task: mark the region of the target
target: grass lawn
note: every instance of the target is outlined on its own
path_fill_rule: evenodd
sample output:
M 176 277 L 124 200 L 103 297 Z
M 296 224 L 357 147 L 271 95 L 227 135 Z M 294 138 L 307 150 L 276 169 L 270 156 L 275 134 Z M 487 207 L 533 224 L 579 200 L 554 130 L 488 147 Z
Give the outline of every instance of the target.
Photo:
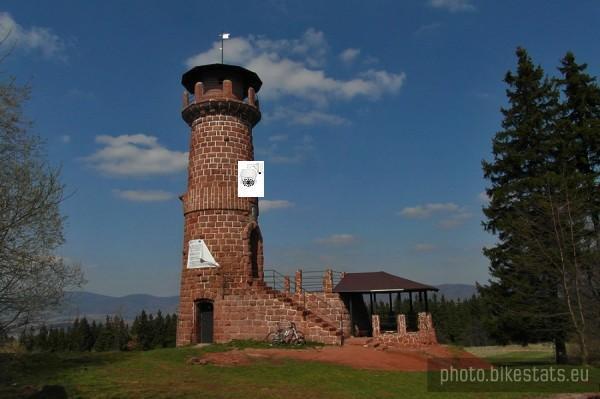
M 358 370 L 347 367 L 314 362 L 260 360 L 250 365 L 225 367 L 210 365 L 201 366 L 187 364 L 185 359 L 210 351 L 229 350 L 230 346 L 216 345 L 203 348 L 164 349 L 142 352 L 31 354 L 0 354 L 0 398 L 23 397 L 24 392 L 38 390 L 44 385 L 62 385 L 71 397 L 92 398 L 300 398 L 423 398 L 427 397 L 454 398 L 511 398 L 535 396 L 521 393 L 437 393 L 427 392 L 427 372 L 398 372 Z
M 552 344 L 532 344 L 525 347 L 518 345 L 496 346 L 475 347 L 463 348 L 467 351 L 479 357 L 484 358 L 496 365 L 517 365 L 522 364 L 533 365 L 554 364 L 554 349 Z

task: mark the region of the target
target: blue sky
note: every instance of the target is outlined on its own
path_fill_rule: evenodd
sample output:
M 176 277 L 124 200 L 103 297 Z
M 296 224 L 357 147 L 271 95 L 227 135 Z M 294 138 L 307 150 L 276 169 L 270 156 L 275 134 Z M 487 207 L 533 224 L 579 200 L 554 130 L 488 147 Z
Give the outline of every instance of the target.
M 265 242 L 266 267 L 289 273 L 297 268 L 349 271 L 383 270 L 430 284 L 486 282 L 488 263 L 480 251 L 494 239 L 481 229 L 484 182 L 480 162 L 490 157 L 491 139 L 500 126 L 500 107 L 506 103 L 502 78 L 515 64 L 514 48 L 521 44 L 547 72 L 554 74 L 562 56 L 571 49 L 579 61 L 589 63 L 589 73 L 600 76 L 600 56 L 595 38 L 600 37 L 599 2 L 434 0 L 412 1 L 195 2 L 105 1 L 4 1 L 0 9 L 0 32 L 12 32 L 4 45 L 13 47 L 0 72 L 32 86 L 32 97 L 26 107 L 27 116 L 34 121 L 34 131 L 46 140 L 49 161 L 60 166 L 69 197 L 64 203 L 66 243 L 58 252 L 68 259 L 81 262 L 88 280 L 86 290 L 115 295 L 142 293 L 177 295 L 181 263 L 183 215 L 177 196 L 185 191 L 188 128 L 181 118 L 181 74 L 197 63 L 218 62 L 218 33 L 224 30 L 232 34 L 225 46 L 225 61 L 248 66 L 265 82 L 260 94 L 263 119 L 254 130 L 256 159 L 265 161 L 266 196 L 261 206 L 260 222 Z

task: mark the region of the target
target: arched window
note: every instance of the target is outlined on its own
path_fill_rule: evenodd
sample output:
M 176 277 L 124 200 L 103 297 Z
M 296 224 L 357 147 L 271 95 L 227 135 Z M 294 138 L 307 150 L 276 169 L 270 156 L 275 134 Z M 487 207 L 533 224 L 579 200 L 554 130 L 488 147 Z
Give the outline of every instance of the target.
M 251 277 L 254 278 L 259 278 L 259 258 L 258 260 L 259 252 L 259 234 L 256 229 L 253 229 L 250 235 L 250 255 Z

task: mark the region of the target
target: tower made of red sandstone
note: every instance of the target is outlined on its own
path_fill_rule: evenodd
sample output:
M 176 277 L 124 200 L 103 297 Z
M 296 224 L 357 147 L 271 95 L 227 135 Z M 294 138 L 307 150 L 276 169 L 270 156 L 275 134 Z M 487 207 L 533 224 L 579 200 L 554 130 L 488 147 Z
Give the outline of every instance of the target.
M 227 295 L 246 292 L 261 283 L 263 276 L 263 257 L 262 238 L 258 224 L 258 198 L 239 198 L 237 192 L 237 162 L 254 160 L 252 129 L 262 117 L 256 95 L 262 84 L 256 73 L 238 66 L 222 64 L 195 66 L 181 77 L 184 88 L 182 117 L 191 129 L 187 191 L 181 196 L 184 212 L 184 234 L 179 313 L 177 332 L 177 345 L 227 340 L 229 324 L 225 324 L 227 308 L 223 303 Z M 189 242 L 201 239 L 212 255 L 216 264 L 192 268 L 188 267 Z

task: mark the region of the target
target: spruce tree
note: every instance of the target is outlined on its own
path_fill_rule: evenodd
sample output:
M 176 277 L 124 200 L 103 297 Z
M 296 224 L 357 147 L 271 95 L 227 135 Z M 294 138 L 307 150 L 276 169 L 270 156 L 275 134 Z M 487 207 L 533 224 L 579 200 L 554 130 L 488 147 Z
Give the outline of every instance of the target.
M 98 325 L 95 320 L 92 320 L 92 322 L 90 325 L 91 341 L 92 339 L 93 345 L 95 345 L 96 340 L 97 342 L 99 332 Z
M 165 347 L 165 339 L 166 341 L 165 332 L 166 334 L 165 327 L 165 321 L 160 310 L 159 310 L 153 322 L 154 326 L 153 331 L 154 329 L 154 334 L 151 346 L 154 348 L 158 348 Z
M 68 344 L 67 335 L 64 328 L 60 328 L 58 332 L 58 351 L 67 351 L 68 349 Z
M 177 314 L 170 315 L 168 314 L 165 319 L 166 328 L 166 336 L 165 347 L 175 347 L 176 345 L 177 318 Z
M 80 323 L 79 318 L 75 318 L 72 325 L 68 331 L 68 349 L 71 351 L 79 351 L 81 344 L 81 338 L 79 325 Z
M 47 327 L 43 324 L 42 324 L 39 329 L 37 334 L 35 337 L 35 348 L 40 351 L 47 351 L 48 349 L 48 332 L 49 334 Z
M 59 330 L 56 328 L 52 328 L 49 330 L 48 337 L 48 350 L 52 352 L 60 351 L 59 346 L 60 346 L 59 339 Z
M 107 351 L 111 349 L 112 338 L 112 334 L 104 323 L 99 323 L 98 328 L 98 335 L 93 347 L 94 351 L 98 352 L 102 352 Z
M 145 339 L 144 350 L 148 350 L 153 348 L 153 344 L 156 333 L 155 329 L 156 327 L 154 316 L 151 312 L 148 316 L 147 331 Z
M 85 317 L 80 320 L 79 327 L 80 332 L 79 333 L 79 351 L 90 351 L 94 345 L 94 341 L 91 329 L 86 317 Z
M 122 317 L 117 317 L 117 321 L 116 319 L 114 323 L 117 332 L 118 350 L 127 350 L 127 345 L 130 339 L 129 329 L 127 325 Z
M 149 323 L 148 316 L 143 309 L 141 313 L 135 320 L 132 329 L 132 334 L 133 334 L 138 348 L 144 350 L 150 349 L 151 341 L 151 327 Z
M 557 81 L 563 91 L 565 99 L 563 106 L 563 115 L 568 123 L 568 139 L 571 146 L 571 157 L 572 165 L 576 170 L 585 175 L 598 179 L 600 172 L 600 91 L 595 78 L 586 73 L 587 64 L 578 64 L 572 51 L 567 53 L 562 60 L 559 70 L 563 76 Z M 591 200 L 589 205 L 593 205 L 594 217 L 593 222 L 597 233 L 598 231 L 598 220 L 600 208 L 598 203 L 600 194 L 596 194 Z
M 484 176 L 491 184 L 486 191 L 491 201 L 483 210 L 487 220 L 483 223 L 485 230 L 497 236 L 498 244 L 483 251 L 490 261 L 490 272 L 492 279 L 488 287 L 482 287 L 480 291 L 499 331 L 507 334 L 509 339 L 525 344 L 542 340 L 554 340 L 556 347 L 556 361 L 565 362 L 565 341 L 568 332 L 565 305 L 560 299 L 559 282 L 555 275 L 538 263 L 524 261 L 524 257 L 532 251 L 531 247 L 524 243 L 517 223 L 525 217 L 535 219 L 537 214 L 528 212 L 535 203 L 535 195 L 539 193 L 551 165 L 549 159 L 555 146 L 553 142 L 557 121 L 560 115 L 559 94 L 554 84 L 545 76 L 542 67 L 534 65 L 525 49 L 519 47 L 516 52 L 518 63 L 516 73 L 508 72 L 505 77 L 509 107 L 501 110 L 503 115 L 502 130 L 497 132 L 493 140 L 493 161 L 483 161 Z M 507 336 L 497 336 L 501 341 Z
M 586 291 L 590 305 L 588 309 L 591 313 L 591 319 L 600 320 L 600 261 L 599 256 L 600 240 L 600 89 L 595 78 L 586 73 L 587 64 L 578 64 L 573 53 L 568 52 L 562 60 L 559 69 L 562 76 L 557 81 L 564 95 L 562 125 L 566 141 L 570 144 L 567 153 L 563 156 L 565 166 L 576 170 L 582 177 L 582 190 L 585 195 L 583 199 L 587 208 L 586 212 L 591 222 L 590 236 L 586 238 L 590 241 L 584 268 Z

